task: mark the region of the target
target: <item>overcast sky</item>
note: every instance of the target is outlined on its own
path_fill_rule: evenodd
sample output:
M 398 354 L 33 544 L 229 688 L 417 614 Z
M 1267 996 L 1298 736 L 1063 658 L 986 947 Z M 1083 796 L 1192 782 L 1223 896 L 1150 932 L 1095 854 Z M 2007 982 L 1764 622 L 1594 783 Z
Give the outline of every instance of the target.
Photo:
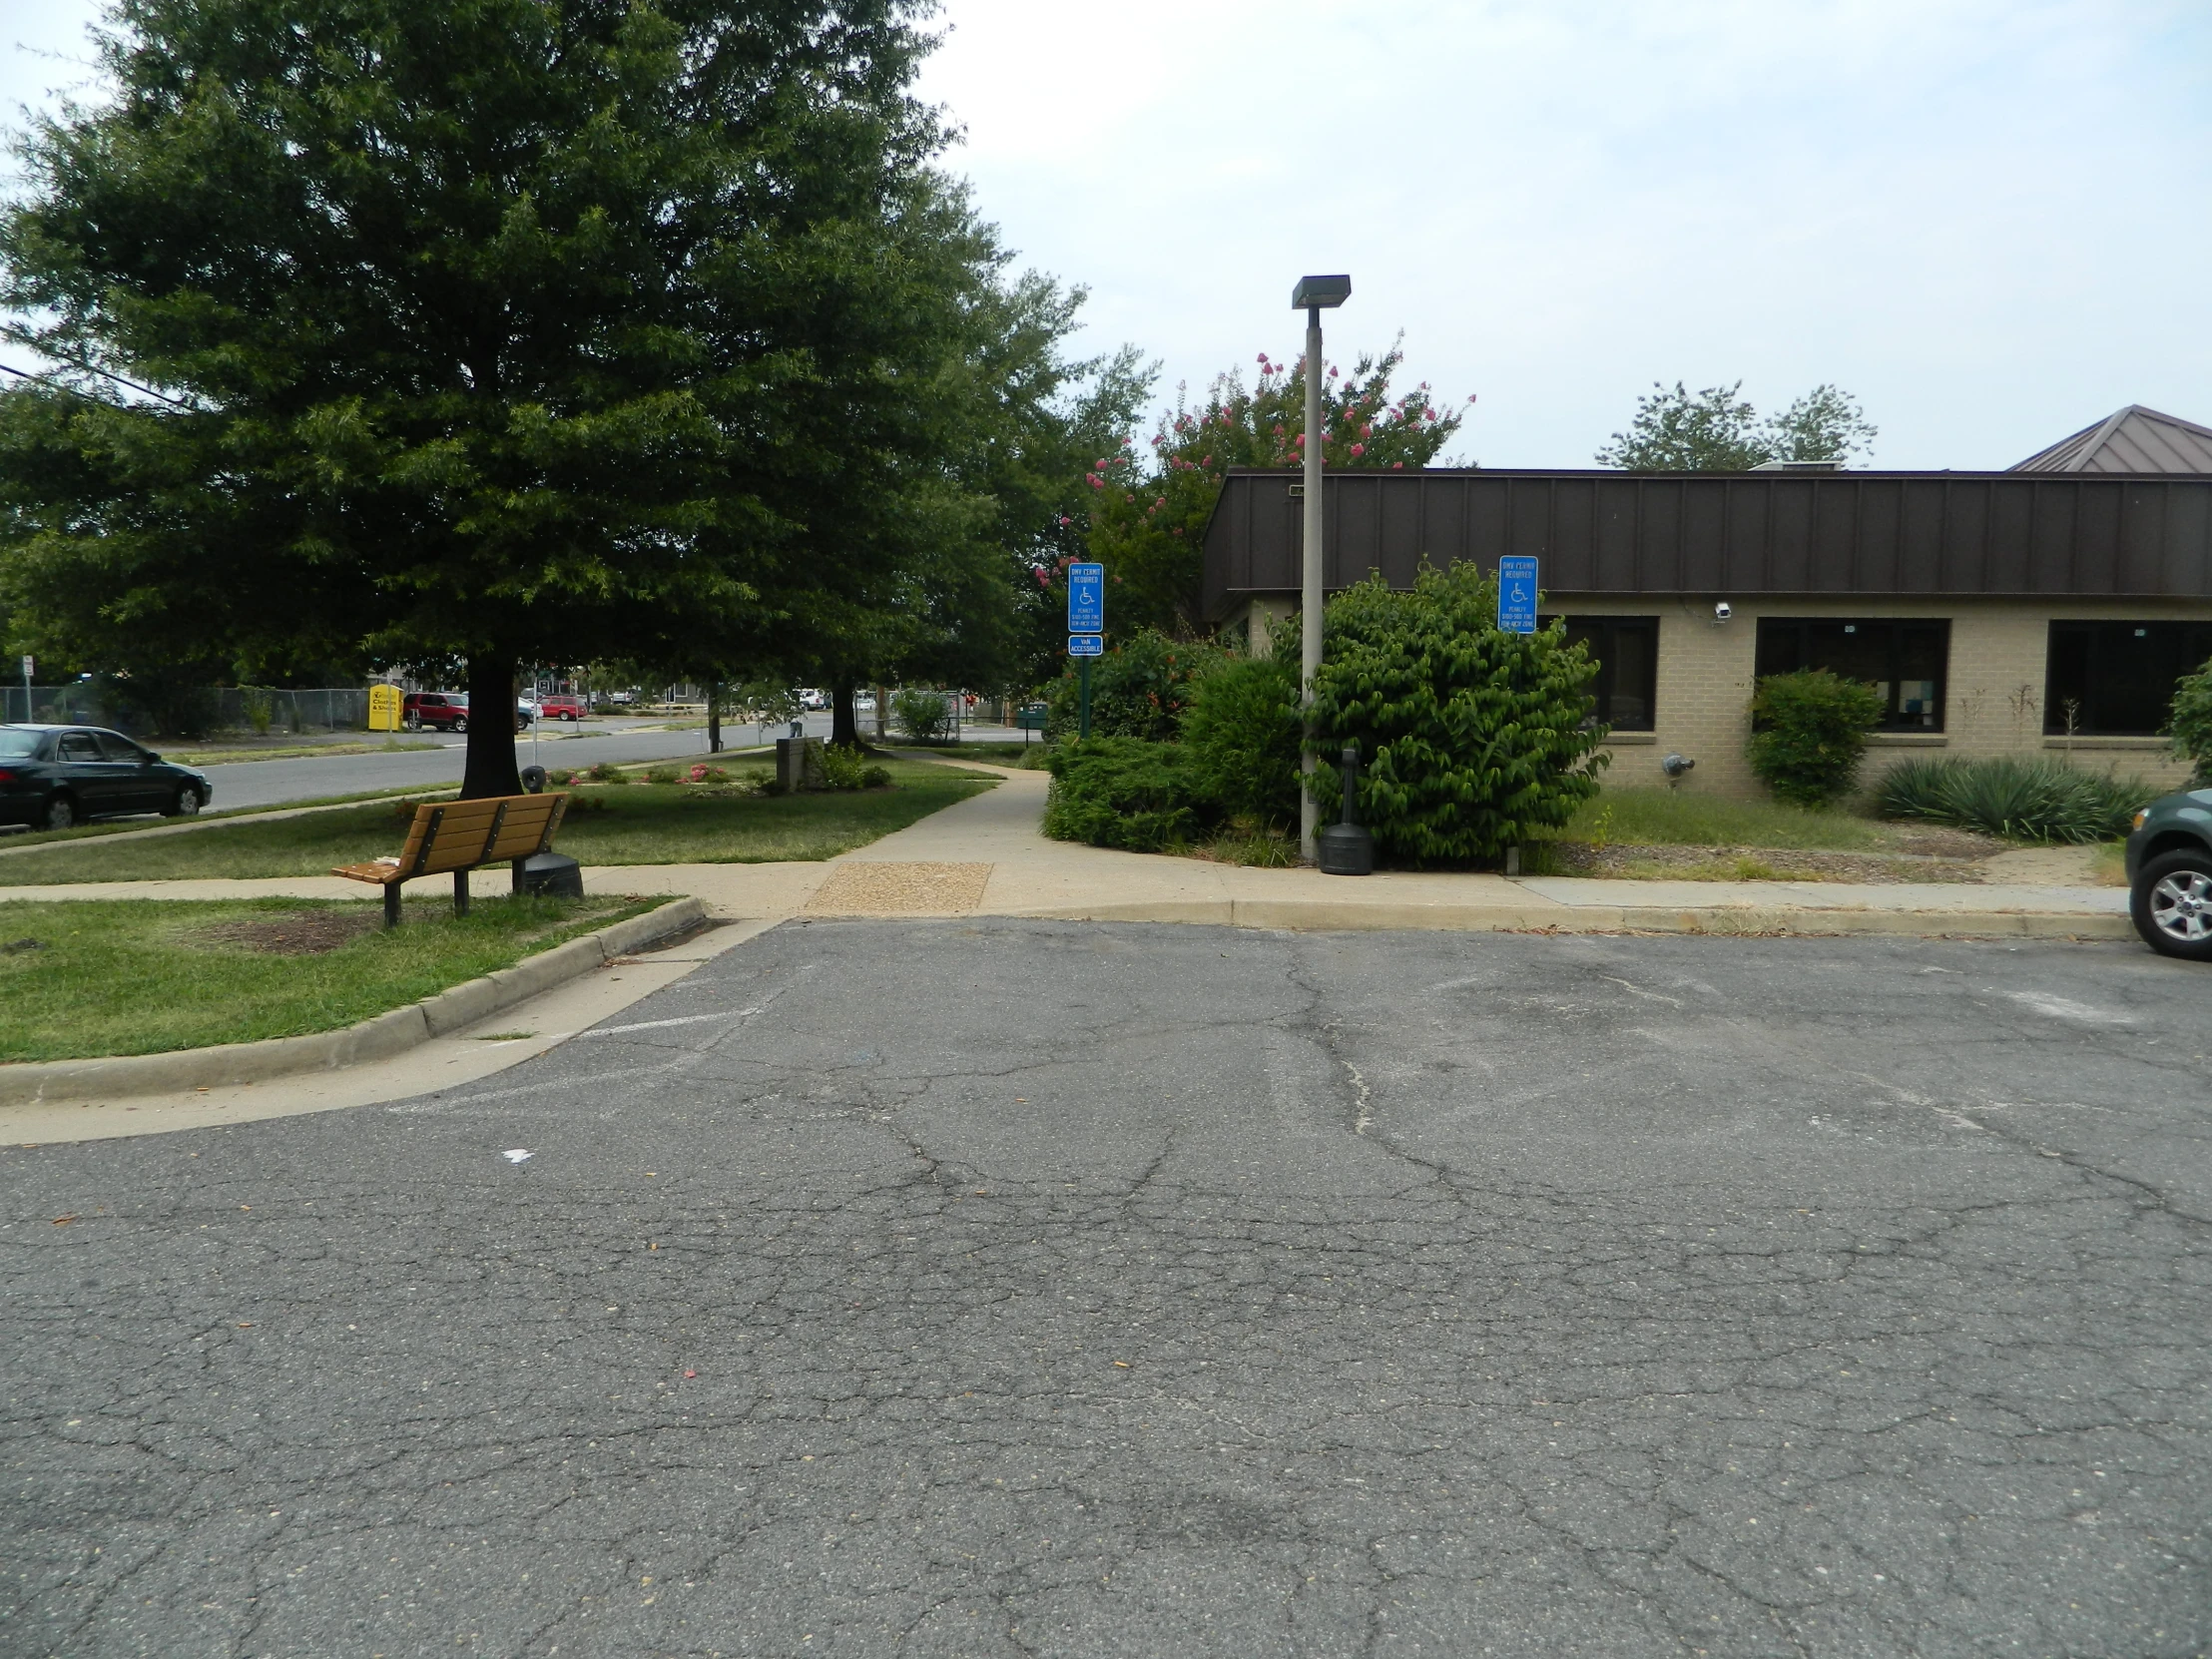
M 1160 393 L 1300 346 L 1288 290 L 1301 272 L 1351 272 L 1355 295 L 1330 321 L 1333 359 L 1382 347 L 1402 328 L 1409 369 L 1445 400 L 1480 394 L 1456 449 L 1484 465 L 1584 466 L 1652 380 L 1735 381 L 1764 409 L 1828 379 L 1858 395 L 1881 430 L 1874 465 L 1999 468 L 2131 401 L 2212 425 L 2212 7 L 2203 0 L 1431 0 L 1357 6 L 1302 0 L 950 0 L 922 90 L 966 129 L 950 161 L 1023 261 L 1091 289 L 1083 349 L 1133 342 L 1164 363 Z M 0 96 L 10 110 L 85 72 L 37 51 L 75 53 L 95 6 L 80 0 L 8 0 Z

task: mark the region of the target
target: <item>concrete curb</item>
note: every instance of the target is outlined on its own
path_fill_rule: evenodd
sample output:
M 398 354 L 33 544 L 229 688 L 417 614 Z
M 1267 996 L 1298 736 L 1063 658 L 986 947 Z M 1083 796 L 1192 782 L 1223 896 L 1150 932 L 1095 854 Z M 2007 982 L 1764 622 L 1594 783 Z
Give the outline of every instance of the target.
M 36 1104 L 54 1100 L 152 1095 L 262 1081 L 300 1072 L 338 1069 L 390 1057 L 436 1037 L 450 1034 L 644 947 L 701 925 L 709 918 L 698 898 L 682 897 L 525 959 L 516 965 L 336 1031 L 154 1054 L 0 1065 L 0 1107 Z
M 2070 939 L 2133 939 L 2136 934 L 2127 916 L 2084 912 L 1965 911 L 1833 909 L 1787 906 L 1448 905 L 1382 901 L 1237 898 L 1142 900 L 1028 908 L 1014 913 L 1040 919 L 1187 923 L 1295 930 L 1546 931 L 1564 933 L 1644 932 L 1728 935 L 1879 936 Z

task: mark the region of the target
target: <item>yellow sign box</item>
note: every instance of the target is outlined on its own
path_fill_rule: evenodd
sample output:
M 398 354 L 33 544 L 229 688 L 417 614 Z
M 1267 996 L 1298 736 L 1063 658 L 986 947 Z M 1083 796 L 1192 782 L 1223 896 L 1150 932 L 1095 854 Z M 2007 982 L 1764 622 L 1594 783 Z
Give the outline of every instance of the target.
M 367 731 L 395 732 L 400 731 L 403 699 L 398 687 L 386 684 L 376 684 L 368 689 Z

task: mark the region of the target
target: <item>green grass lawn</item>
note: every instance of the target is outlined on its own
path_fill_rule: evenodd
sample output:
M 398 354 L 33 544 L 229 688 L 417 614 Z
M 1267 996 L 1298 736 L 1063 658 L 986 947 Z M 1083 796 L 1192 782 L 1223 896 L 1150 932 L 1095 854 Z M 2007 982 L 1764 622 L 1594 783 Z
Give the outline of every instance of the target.
M 1894 844 L 1902 835 L 1927 827 L 1889 824 L 1841 812 L 1813 812 L 1768 801 L 1730 799 L 1663 789 L 1607 789 L 1576 813 L 1561 838 L 1606 844 L 1710 845 L 1879 852 Z
M 555 839 L 555 848 L 591 865 L 829 859 L 995 785 L 995 778 L 933 763 L 889 762 L 894 787 L 886 790 L 774 797 L 688 785 L 586 785 L 572 790 L 570 811 Z M 271 822 L 245 821 L 208 830 L 110 844 L 61 844 L 0 858 L 0 887 L 107 880 L 305 875 L 400 851 L 413 806 L 383 803 Z
M 379 901 L 325 903 L 296 900 L 0 902 L 0 1061 L 26 1061 L 155 1052 L 331 1030 L 418 1000 L 661 902 L 604 897 L 581 900 L 504 896 L 477 900 L 466 919 L 452 917 L 448 893 L 426 889 L 396 931 L 381 930 Z

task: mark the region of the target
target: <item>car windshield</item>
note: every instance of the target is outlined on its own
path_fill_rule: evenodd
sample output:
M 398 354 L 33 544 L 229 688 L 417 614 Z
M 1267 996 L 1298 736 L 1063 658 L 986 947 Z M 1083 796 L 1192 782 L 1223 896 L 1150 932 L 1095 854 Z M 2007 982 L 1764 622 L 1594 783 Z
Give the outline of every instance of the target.
M 0 758 L 28 758 L 37 752 L 42 734 L 32 731 L 0 729 Z

